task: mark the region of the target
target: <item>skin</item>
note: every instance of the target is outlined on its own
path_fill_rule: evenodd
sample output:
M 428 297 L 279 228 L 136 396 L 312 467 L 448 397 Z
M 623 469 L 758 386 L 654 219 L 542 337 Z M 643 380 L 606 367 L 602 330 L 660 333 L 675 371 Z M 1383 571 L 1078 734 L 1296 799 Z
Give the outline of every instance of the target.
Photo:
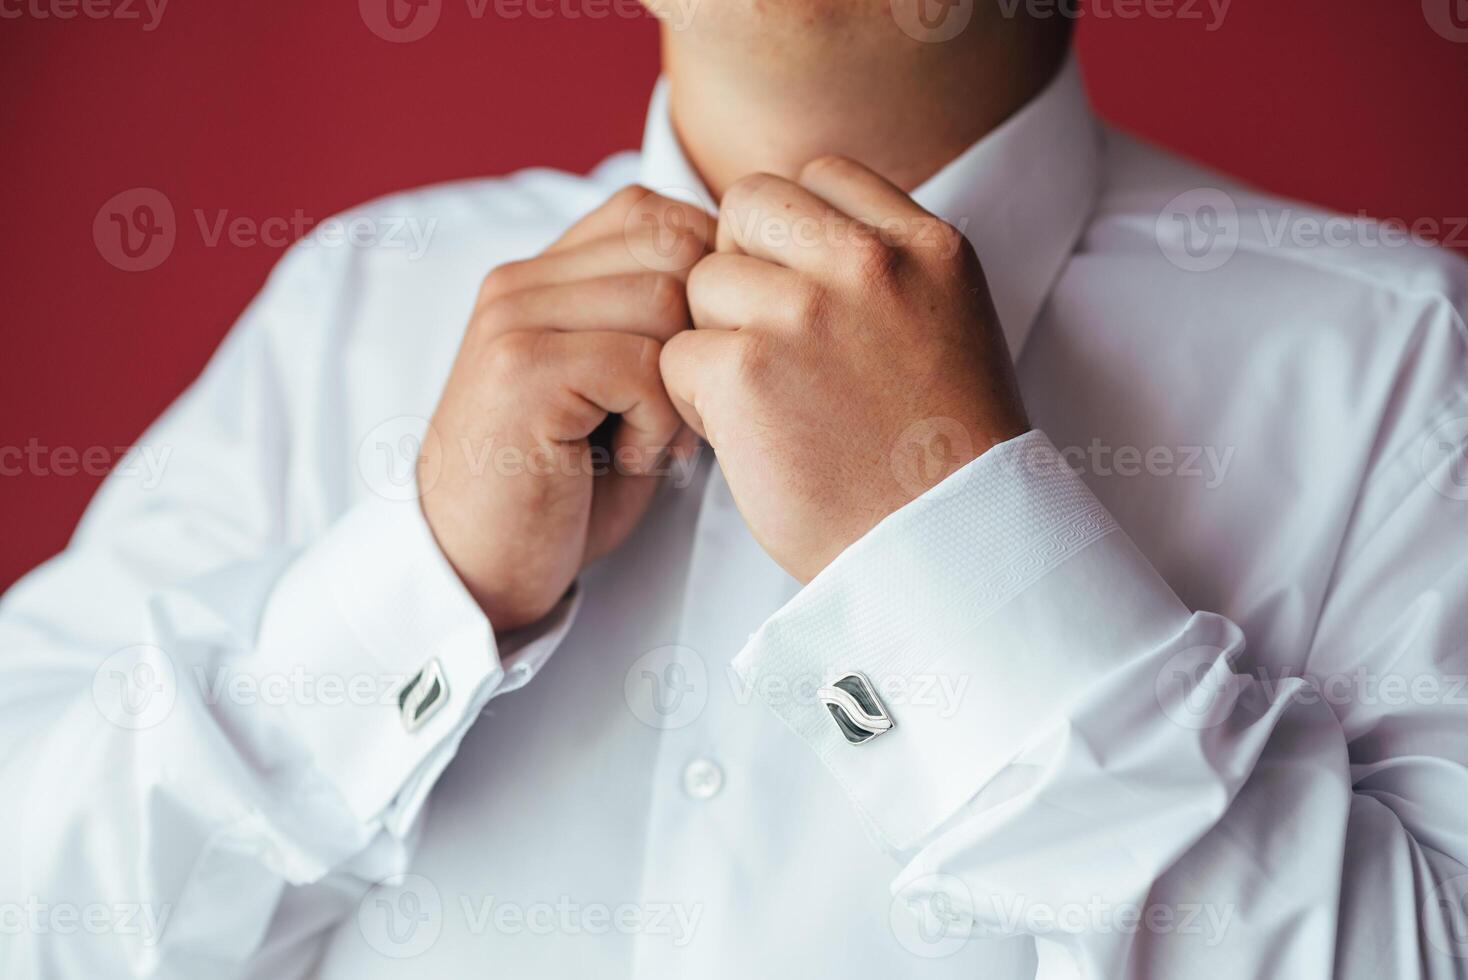
M 897 28 L 886 2 L 703 0 L 691 22 L 662 31 L 673 121 L 686 151 L 720 204 L 717 217 L 637 187 L 622 189 L 539 256 L 489 272 L 425 442 L 421 464 L 440 474 L 421 504 L 442 550 L 500 634 L 536 622 L 554 607 L 583 568 L 622 543 L 651 507 L 669 456 L 695 452 L 695 432 L 712 446 L 742 515 L 759 543 L 795 578 L 807 582 L 875 524 L 992 446 L 1030 428 L 978 258 L 960 232 L 917 206 L 906 193 L 1023 104 L 1053 75 L 1065 48 L 1064 26 L 1000 17 L 979 2 L 967 29 L 945 43 L 920 43 Z M 483 445 L 526 463 L 474 467 Z M 594 433 L 611 417 L 611 463 L 593 449 Z

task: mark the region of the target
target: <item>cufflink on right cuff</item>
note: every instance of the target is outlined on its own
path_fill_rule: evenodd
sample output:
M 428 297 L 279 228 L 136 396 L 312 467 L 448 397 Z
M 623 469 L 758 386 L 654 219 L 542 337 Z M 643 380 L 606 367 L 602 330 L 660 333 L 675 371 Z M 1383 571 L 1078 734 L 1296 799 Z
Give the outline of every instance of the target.
M 885 708 L 870 681 L 860 672 L 850 672 L 817 691 L 817 695 L 827 708 L 847 741 L 852 744 L 862 744 L 892 729 L 895 723 Z
M 447 685 L 440 662 L 434 657 L 416 675 L 407 682 L 399 694 L 398 699 L 402 721 L 405 728 L 410 733 L 419 729 L 447 700 Z

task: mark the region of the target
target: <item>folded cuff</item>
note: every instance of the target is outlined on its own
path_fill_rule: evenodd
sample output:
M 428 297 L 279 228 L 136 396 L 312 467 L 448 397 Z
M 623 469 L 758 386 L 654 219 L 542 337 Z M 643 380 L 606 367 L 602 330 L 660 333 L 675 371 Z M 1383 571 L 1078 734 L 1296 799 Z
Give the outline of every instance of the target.
M 997 446 L 886 519 L 851 546 L 757 631 L 732 664 L 748 685 L 822 758 L 881 840 L 896 851 L 914 848 L 958 810 L 1101 676 L 1178 631 L 1189 613 L 1042 433 L 1033 431 Z M 863 744 L 851 744 L 820 699 L 770 696 L 765 692 L 813 691 L 855 671 L 871 680 L 894 726 Z

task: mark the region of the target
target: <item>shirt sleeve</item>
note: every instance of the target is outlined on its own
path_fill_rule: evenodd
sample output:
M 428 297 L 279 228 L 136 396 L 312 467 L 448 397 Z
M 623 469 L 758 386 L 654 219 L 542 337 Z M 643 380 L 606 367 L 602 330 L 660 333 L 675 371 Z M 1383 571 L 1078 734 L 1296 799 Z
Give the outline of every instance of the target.
M 883 522 L 842 554 L 753 636 L 734 664 L 753 690 L 786 689 L 755 677 L 826 686 L 853 672 L 866 676 L 893 727 L 858 745 L 847 740 L 825 703 L 773 698 L 768 705 L 823 759 L 875 837 L 905 865 L 893 886 L 896 903 L 908 906 L 925 956 L 979 934 L 1034 937 L 1043 977 L 1459 976 L 1465 973 L 1468 839 L 1460 802 L 1468 796 L 1468 703 L 1462 698 L 1468 571 L 1447 542 L 1463 527 L 1462 501 L 1433 490 L 1433 480 L 1392 478 L 1399 491 L 1347 548 L 1312 647 L 1295 659 L 1321 673 L 1271 679 L 1249 671 L 1242 630 L 1223 616 L 1187 609 L 1046 438 L 1038 430 L 996 447 Z M 1361 667 L 1427 687 L 1414 696 L 1331 698 L 1321 689 Z M 1415 443 L 1396 466 L 1416 465 Z
M 268 962 L 271 977 L 303 976 L 327 930 L 353 910 L 349 896 L 406 867 L 423 801 L 488 699 L 523 684 L 569 629 L 577 600 L 572 594 L 539 627 L 499 640 L 438 549 L 416 500 L 368 499 L 326 519 L 302 517 L 327 464 L 306 460 L 291 413 L 303 397 L 272 336 L 306 337 L 321 321 L 317 305 L 340 291 L 318 264 L 289 256 L 195 384 L 141 439 L 131 459 L 109 477 L 66 551 L 18 582 L 0 604 L 0 821 L 0 892 L 25 921 L 5 923 L 0 970 L 4 976 L 229 977 Z M 99 916 L 126 916 L 127 928 L 81 928 Z

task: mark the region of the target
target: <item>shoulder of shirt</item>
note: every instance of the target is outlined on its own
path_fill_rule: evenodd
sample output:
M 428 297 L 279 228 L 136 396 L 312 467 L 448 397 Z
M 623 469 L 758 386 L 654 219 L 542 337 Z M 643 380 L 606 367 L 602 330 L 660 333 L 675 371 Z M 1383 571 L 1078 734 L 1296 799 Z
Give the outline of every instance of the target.
M 461 265 L 485 274 L 493 264 L 535 254 L 578 218 L 595 208 L 618 188 L 636 181 L 639 156 L 631 150 L 615 153 L 584 174 L 541 167 L 526 168 L 503 176 L 465 179 L 422 186 L 378 197 L 317 222 L 287 251 L 270 275 L 270 287 L 287 289 L 294 282 L 319 286 L 324 278 L 342 278 L 365 268 L 375 272 L 417 272 L 434 278 L 456 274 Z M 342 244 L 353 235 L 366 244 Z
M 1238 243 L 1227 264 L 1234 271 L 1268 278 L 1269 288 L 1287 299 L 1292 288 L 1318 303 L 1335 285 L 1353 287 L 1340 293 L 1359 303 L 1362 290 L 1381 296 L 1380 311 L 1400 310 L 1407 318 L 1432 308 L 1454 322 L 1459 333 L 1468 339 L 1468 259 L 1445 247 L 1410 239 L 1406 231 L 1360 214 L 1351 215 L 1270 194 L 1117 130 L 1105 129 L 1102 176 L 1097 205 L 1077 250 L 1081 254 L 1155 259 L 1158 274 L 1189 275 L 1197 289 L 1237 289 L 1237 278 L 1191 273 L 1173 268 L 1158 245 L 1158 221 L 1181 196 L 1211 189 L 1222 191 L 1237 210 Z M 1437 237 L 1460 243 L 1468 240 L 1468 215 L 1460 218 L 1435 218 Z M 1326 231 L 1333 237 L 1326 245 L 1319 240 Z

